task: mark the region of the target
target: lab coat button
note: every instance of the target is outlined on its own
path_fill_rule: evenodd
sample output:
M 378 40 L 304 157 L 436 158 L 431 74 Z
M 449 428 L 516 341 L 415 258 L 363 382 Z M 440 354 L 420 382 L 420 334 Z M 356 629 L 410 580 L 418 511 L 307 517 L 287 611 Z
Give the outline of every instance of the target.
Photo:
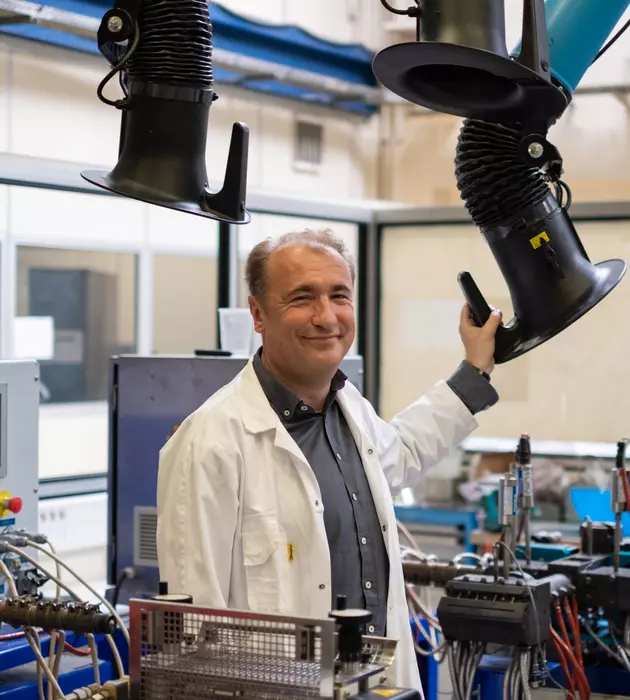
M 319 587 L 320 590 L 324 590 L 325 588 L 325 584 L 320 584 Z
M 373 455 L 374 451 L 372 448 L 367 449 L 368 455 Z
M 317 499 L 315 502 L 315 506 L 319 506 L 319 502 Z

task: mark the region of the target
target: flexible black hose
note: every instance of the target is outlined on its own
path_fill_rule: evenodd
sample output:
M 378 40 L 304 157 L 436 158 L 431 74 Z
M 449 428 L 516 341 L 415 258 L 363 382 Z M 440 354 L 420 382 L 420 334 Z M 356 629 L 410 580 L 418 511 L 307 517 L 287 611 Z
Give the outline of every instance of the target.
M 140 37 L 139 45 L 127 65 L 128 76 L 134 81 L 149 82 L 205 89 L 213 89 L 212 56 L 212 31 L 207 0 L 144 0 L 138 18 Z
M 459 135 L 455 163 L 455 170 L 458 189 L 475 224 L 482 229 L 499 226 L 508 226 L 518 219 L 526 208 L 540 203 L 549 195 L 549 188 L 539 169 L 526 164 L 519 153 L 519 144 L 523 136 L 517 129 L 499 124 L 470 119 L 465 119 Z

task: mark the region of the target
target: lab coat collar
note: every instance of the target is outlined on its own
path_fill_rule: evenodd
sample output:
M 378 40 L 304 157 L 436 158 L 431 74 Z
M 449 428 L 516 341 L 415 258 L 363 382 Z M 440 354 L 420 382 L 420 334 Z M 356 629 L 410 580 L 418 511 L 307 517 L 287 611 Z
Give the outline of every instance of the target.
M 314 480 L 314 476 L 305 456 L 281 422 L 275 411 L 269 402 L 259 381 L 253 366 L 253 360 L 250 360 L 241 374 L 237 390 L 240 405 L 243 424 L 246 431 L 252 434 L 257 434 L 269 431 L 275 431 L 274 446 L 290 453 L 302 464 L 305 477 Z
M 248 432 L 254 434 L 277 429 L 283 426 L 268 400 L 255 372 L 252 358 L 241 373 L 237 389 L 237 393 L 240 400 L 243 425 Z

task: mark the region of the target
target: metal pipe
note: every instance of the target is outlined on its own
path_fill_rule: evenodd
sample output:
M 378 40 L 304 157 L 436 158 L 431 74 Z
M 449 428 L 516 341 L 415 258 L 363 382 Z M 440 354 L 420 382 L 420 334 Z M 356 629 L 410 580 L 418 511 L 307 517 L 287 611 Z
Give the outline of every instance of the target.
M 437 562 L 409 562 L 402 563 L 404 580 L 408 583 L 419 586 L 424 586 L 433 585 L 438 587 L 442 587 L 452 580 L 460 576 L 465 575 L 476 574 L 481 575 L 488 572 L 482 567 L 478 566 L 465 565 Z
M 531 565 L 531 512 L 534 506 L 534 492 L 533 469 L 531 462 L 531 447 L 529 435 L 523 434 L 520 439 L 516 454 L 517 463 L 520 469 L 520 475 L 519 482 L 521 486 L 521 490 L 520 507 L 522 510 L 525 540 L 525 551 L 527 564 Z
M 515 528 L 517 504 L 517 491 L 518 481 L 517 477 L 512 474 L 508 474 L 500 479 L 499 494 L 499 512 L 500 522 L 503 527 L 503 541 L 514 554 L 516 534 Z M 502 574 L 506 580 L 509 576 L 511 566 L 510 555 L 503 546 Z

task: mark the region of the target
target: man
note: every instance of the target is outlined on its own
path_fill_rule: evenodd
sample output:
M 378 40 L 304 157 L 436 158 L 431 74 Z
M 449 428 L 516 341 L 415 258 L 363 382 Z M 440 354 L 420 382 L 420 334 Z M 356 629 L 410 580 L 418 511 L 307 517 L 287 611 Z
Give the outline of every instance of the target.
M 473 414 L 499 400 L 488 379 L 493 366 L 494 336 L 502 316 L 496 311 L 482 329 L 474 325 L 465 306 L 459 325 L 466 359 L 447 382 L 442 381 L 388 424 L 377 417 L 372 407 L 338 370 L 355 337 L 354 294 L 355 266 L 343 243 L 331 231 L 305 231 L 258 243 L 249 256 L 246 273 L 250 292 L 249 303 L 256 330 L 262 335 L 262 348 L 239 376 L 186 419 L 161 452 L 158 482 L 158 551 L 161 579 L 168 582 L 170 593 L 191 593 L 196 604 L 326 619 L 339 593 L 346 596 L 348 607 L 366 608 L 373 613 L 367 632 L 400 640 L 391 681 L 401 686 L 421 688 L 412 643 L 392 495 L 418 482 L 421 470 L 433 466 L 477 426 Z

